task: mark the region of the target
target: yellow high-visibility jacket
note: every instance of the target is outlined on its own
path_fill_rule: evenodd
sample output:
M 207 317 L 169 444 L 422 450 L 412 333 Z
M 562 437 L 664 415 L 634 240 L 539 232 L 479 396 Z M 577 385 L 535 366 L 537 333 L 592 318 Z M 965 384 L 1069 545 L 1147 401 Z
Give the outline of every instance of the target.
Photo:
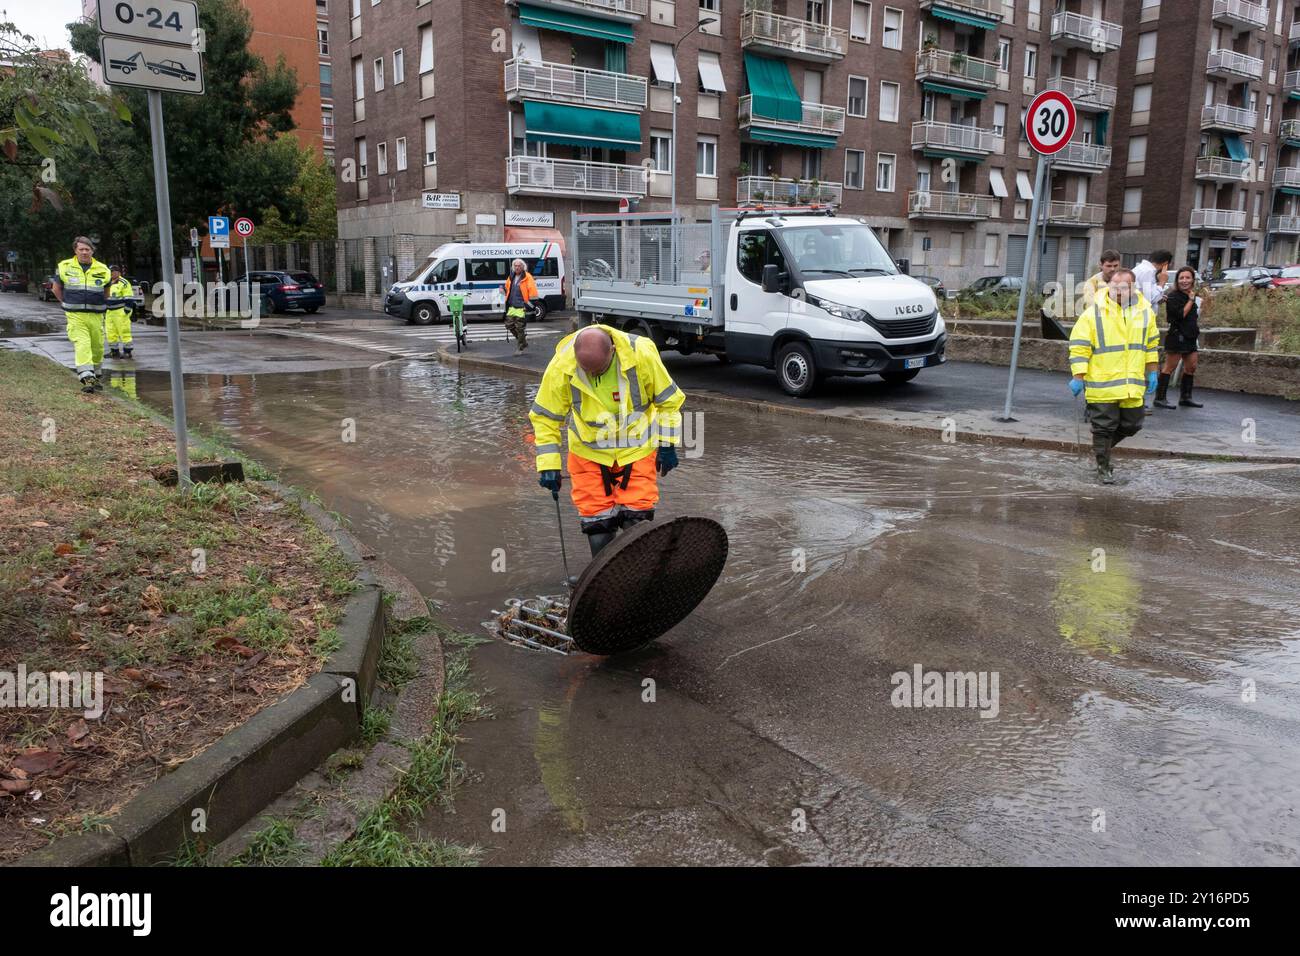
M 130 282 L 124 277 L 120 277 L 116 282 L 111 282 L 106 294 L 107 319 L 112 320 L 122 318 L 126 318 L 133 307 L 133 297 L 134 291 Z
M 1108 294 L 1100 295 L 1094 303 L 1082 313 L 1071 332 L 1069 346 L 1071 375 L 1084 373 L 1085 397 L 1088 403 L 1142 402 L 1146 389 L 1146 364 L 1158 362 L 1159 336 L 1155 315 L 1146 298 L 1135 291 L 1132 304 L 1123 308 Z
M 561 428 L 567 424 L 568 450 L 580 457 L 603 465 L 630 464 L 654 452 L 660 444 L 680 445 L 682 440 L 681 408 L 686 397 L 670 377 L 652 340 L 602 325 L 614 342 L 614 370 L 617 374 L 620 412 L 616 417 L 604 407 L 586 373 L 578 367 L 574 347 L 575 332 L 561 340 L 547 368 L 529 415 L 535 434 L 537 471 L 561 470 Z
M 70 317 L 93 316 L 99 319 L 107 310 L 107 293 L 111 278 L 111 272 L 105 264 L 93 259 L 90 265 L 83 268 L 74 256 L 59 262 L 56 272 L 58 279 L 62 286 L 62 309 Z

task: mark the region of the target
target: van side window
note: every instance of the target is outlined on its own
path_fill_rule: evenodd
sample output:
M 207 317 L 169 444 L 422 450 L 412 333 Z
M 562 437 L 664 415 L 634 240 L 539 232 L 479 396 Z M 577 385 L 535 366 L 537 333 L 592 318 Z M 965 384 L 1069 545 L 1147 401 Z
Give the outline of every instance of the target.
M 761 284 L 763 267 L 768 264 L 776 264 L 781 272 L 787 271 L 787 266 L 779 248 L 769 232 L 765 230 L 754 230 L 740 234 L 738 241 L 738 267 L 742 275 L 756 284 Z
M 453 282 L 457 279 L 460 264 L 459 259 L 447 259 L 437 264 L 432 271 L 427 281 L 432 284 Z
M 542 259 L 532 260 L 525 260 L 532 275 L 536 278 L 555 278 L 558 274 L 558 258 L 547 257 Z

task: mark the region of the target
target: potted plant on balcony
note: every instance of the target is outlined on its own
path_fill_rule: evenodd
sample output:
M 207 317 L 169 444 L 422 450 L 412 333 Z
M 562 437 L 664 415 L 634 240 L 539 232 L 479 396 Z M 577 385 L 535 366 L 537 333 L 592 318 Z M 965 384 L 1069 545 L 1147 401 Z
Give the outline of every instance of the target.
M 933 34 L 926 34 L 922 43 L 922 49 L 927 52 L 937 49 L 938 45 L 938 38 Z
M 750 165 L 746 162 L 740 162 L 737 168 L 737 173 L 738 177 L 743 178 L 750 176 Z
M 968 61 L 967 55 L 960 52 L 954 52 L 950 58 L 950 68 L 953 73 L 963 74 Z

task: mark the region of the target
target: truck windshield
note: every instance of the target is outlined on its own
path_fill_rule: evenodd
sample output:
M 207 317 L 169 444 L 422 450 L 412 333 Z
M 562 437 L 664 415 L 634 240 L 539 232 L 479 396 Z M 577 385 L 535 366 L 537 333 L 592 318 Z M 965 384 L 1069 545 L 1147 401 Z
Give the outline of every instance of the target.
M 801 273 L 858 276 L 877 274 L 896 274 L 897 267 L 872 230 L 866 225 L 825 224 L 784 228 L 779 234 L 789 250 L 797 268 Z

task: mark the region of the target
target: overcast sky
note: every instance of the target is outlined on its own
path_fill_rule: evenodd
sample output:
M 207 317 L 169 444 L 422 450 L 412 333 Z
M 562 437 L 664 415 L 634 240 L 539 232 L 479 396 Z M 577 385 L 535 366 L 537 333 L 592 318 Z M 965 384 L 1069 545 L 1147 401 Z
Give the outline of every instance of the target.
M 59 48 L 70 49 L 69 36 L 66 29 L 66 24 L 81 18 L 81 0 L 0 0 L 0 19 L 15 23 L 22 32 L 36 37 L 43 49 Z

